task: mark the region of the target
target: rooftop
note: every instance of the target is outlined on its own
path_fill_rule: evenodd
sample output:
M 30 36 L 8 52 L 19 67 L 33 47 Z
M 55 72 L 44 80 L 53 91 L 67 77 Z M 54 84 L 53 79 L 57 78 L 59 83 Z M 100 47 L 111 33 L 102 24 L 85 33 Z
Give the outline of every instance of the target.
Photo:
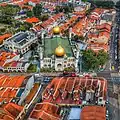
M 6 52 L 0 52 L 0 67 L 3 67 L 6 61 L 15 57 L 16 56 L 18 55 L 16 53 Z
M 25 21 L 29 23 L 38 23 L 39 21 L 39 19 L 35 17 L 31 17 L 33 18 L 27 18 Z
M 0 108 L 0 120 L 14 120 L 22 110 L 23 108 L 23 107 L 13 103 L 8 103 L 7 105 L 2 108 Z
M 44 103 L 37 103 L 32 112 L 30 115 L 29 120 L 33 119 L 36 120 L 40 119 L 45 120 L 60 120 L 60 118 L 61 118 L 59 114 L 60 112 L 60 110 L 58 106 L 54 104 L 46 102 L 42 102 Z
M 61 47 L 64 48 L 65 52 L 68 57 L 73 57 L 72 47 L 69 42 L 68 38 L 64 38 L 55 36 L 56 37 L 46 38 L 45 39 L 44 43 L 45 41 L 45 46 L 44 50 L 45 48 L 44 56 L 47 57 L 52 57 L 50 56 L 55 55 L 55 50 L 59 45 L 63 46 Z
M 10 38 L 5 41 L 7 42 L 11 42 L 13 44 L 14 43 L 18 45 L 18 46 L 22 46 L 28 42 L 36 36 L 31 32 L 27 32 L 29 31 L 25 32 L 20 32 L 14 35 Z
M 56 104 L 63 105 L 69 104 L 70 105 L 81 105 L 83 100 L 87 99 L 85 98 L 86 94 L 84 90 L 88 91 L 89 92 L 91 91 L 94 95 L 95 93 L 96 95 L 95 90 L 99 89 L 99 97 L 101 97 L 105 100 L 106 100 L 107 83 L 103 78 L 94 78 L 78 77 L 57 77 L 53 79 L 48 85 L 44 91 L 42 95 L 43 100 L 47 102 L 51 102 Z M 98 96 L 96 96 L 97 97 L 98 99 Z
M 101 106 L 86 106 L 82 109 L 81 113 L 80 120 L 106 120 L 106 108 Z
M 27 80 L 25 78 L 27 77 L 23 76 L 12 76 L 0 75 L 0 103 L 4 101 L 8 103 L 9 102 L 14 98 L 17 96 L 17 92 L 19 91 L 21 87 L 24 87 L 22 85 L 23 81 Z

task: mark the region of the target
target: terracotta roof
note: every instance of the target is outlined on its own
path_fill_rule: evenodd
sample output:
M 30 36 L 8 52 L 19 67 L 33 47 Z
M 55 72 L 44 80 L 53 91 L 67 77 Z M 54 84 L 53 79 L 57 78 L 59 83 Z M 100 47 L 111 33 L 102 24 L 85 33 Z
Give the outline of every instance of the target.
M 9 52 L 0 52 L 0 67 L 4 67 L 5 61 L 6 63 L 6 60 L 14 58 L 16 55 L 17 57 L 17 54 Z
M 4 108 L 6 112 L 12 116 L 14 118 L 16 118 L 22 110 L 23 108 L 23 107 L 13 103 L 8 103 Z
M 109 33 L 111 30 L 111 25 L 107 23 L 103 23 L 105 24 L 98 25 L 97 24 L 96 29 L 104 29 L 105 30 L 106 29 Z
M 20 3 L 18 4 L 21 8 L 25 8 L 31 10 L 33 9 L 33 6 L 27 5 L 20 5 Z
M 0 43 L 4 40 L 12 36 L 12 34 L 3 34 L 5 35 L 1 35 L 0 38 Z
M 17 92 L 21 86 L 26 77 L 24 76 L 12 76 L 0 75 L 0 86 L 2 89 L 0 91 L 0 102 L 6 101 L 7 103 L 11 101 L 12 99 L 16 97 L 17 93 Z
M 87 48 L 87 49 L 91 49 L 95 52 L 99 52 L 101 50 L 105 50 L 103 51 L 108 52 L 109 48 L 109 47 L 110 46 L 101 44 L 93 43 L 89 43 L 88 47 Z
M 96 88 L 100 87 L 100 92 L 99 97 L 103 97 L 104 101 L 106 98 L 107 84 L 106 80 L 105 80 L 101 78 L 94 78 L 78 77 L 57 77 L 53 79 L 48 85 L 44 91 L 42 95 L 43 100 L 46 102 L 53 102 L 57 104 L 81 104 L 82 100 L 80 98 L 80 90 L 82 93 L 84 89 L 89 90 L 93 90 L 94 92 L 95 88 Z M 98 82 L 101 82 L 101 87 L 99 85 L 98 87 Z M 75 94 L 71 95 L 69 94 L 74 93 Z M 67 97 L 68 95 L 70 96 L 68 97 Z
M 106 108 L 101 106 L 86 106 L 82 109 L 81 113 L 80 120 L 106 120 Z
M 39 19 L 35 17 L 31 17 L 33 18 L 27 18 L 25 21 L 29 23 L 38 23 L 39 21 Z
M 60 112 L 59 107 L 56 105 L 51 103 L 45 102 L 41 103 L 37 103 L 35 107 L 31 113 L 29 118 L 31 118 L 35 120 L 41 119 L 44 120 L 60 120 L 60 118 L 61 118 L 59 114 Z
M 78 17 L 79 16 L 73 16 L 68 20 L 64 23 L 64 24 L 60 26 L 61 31 L 63 32 L 69 28 L 72 24 L 74 24 Z
M 7 104 L 2 108 L 0 108 L 0 120 L 15 120 L 15 119 L 21 111 L 22 111 L 23 107 L 13 103 L 9 103 Z
M 31 101 L 35 95 L 39 87 L 39 84 L 37 83 L 36 82 L 28 95 L 25 100 L 25 104 L 26 102 L 27 104 L 31 102 Z
M 4 7 L 8 5 L 7 3 L 0 3 L 0 6 Z
M 36 25 L 33 29 L 33 30 L 38 31 L 40 31 L 42 28 L 47 29 L 48 26 L 53 24 L 54 22 L 58 20 L 63 16 L 65 15 L 62 13 L 58 13 L 60 14 L 57 14 L 53 16 L 50 17 L 50 18 L 39 25 Z

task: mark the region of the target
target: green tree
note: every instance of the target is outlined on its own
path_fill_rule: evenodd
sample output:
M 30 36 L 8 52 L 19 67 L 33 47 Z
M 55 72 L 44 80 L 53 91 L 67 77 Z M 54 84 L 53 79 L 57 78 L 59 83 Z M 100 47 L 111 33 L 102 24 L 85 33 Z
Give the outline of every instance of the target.
M 27 11 L 27 13 L 26 11 L 27 17 L 32 17 L 33 16 L 33 12 L 31 11 Z
M 26 29 L 24 25 L 20 25 L 19 31 L 20 30 L 21 31 L 25 31 Z
M 73 4 L 68 3 L 70 4 L 63 6 L 56 6 L 55 11 L 56 13 L 63 12 L 67 14 L 70 13 L 72 13 L 74 9 Z
M 73 67 L 66 67 L 68 68 L 64 68 L 64 71 L 69 72 L 75 72 L 75 68 Z
M 37 4 L 34 8 L 33 6 L 33 12 L 34 16 L 39 17 L 41 15 L 43 7 L 41 4 Z
M 56 6 L 55 11 L 56 13 L 63 12 L 63 10 L 61 6 Z
M 98 52 L 97 58 L 99 61 L 99 65 L 102 65 L 103 66 L 108 59 L 108 54 L 102 50 Z
M 44 14 L 40 16 L 40 19 L 41 21 L 45 21 L 49 18 L 48 14 Z
M 87 0 L 82 0 L 82 2 L 87 2 Z
M 119 9 L 120 9 L 120 1 L 117 1 L 115 7 Z
M 113 8 L 115 4 L 114 3 L 113 1 L 105 1 L 97 0 L 93 2 L 95 3 L 97 7 L 108 8 Z
M 101 64 L 102 67 L 107 61 L 108 59 L 108 54 L 102 50 L 97 53 L 96 53 L 92 50 L 85 50 L 87 51 L 83 51 L 83 60 L 86 67 L 86 69 L 91 70 L 97 70 Z

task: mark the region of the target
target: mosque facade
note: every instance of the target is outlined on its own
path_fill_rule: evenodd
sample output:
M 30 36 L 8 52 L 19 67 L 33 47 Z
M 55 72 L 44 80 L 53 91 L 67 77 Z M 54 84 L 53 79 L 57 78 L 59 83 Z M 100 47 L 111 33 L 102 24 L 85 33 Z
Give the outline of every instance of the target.
M 70 29 L 69 32 L 69 37 L 67 38 L 68 37 L 63 37 L 61 34 L 60 28 L 57 26 L 53 28 L 53 34 L 51 36 L 47 37 L 47 35 L 45 38 L 44 31 L 41 35 L 42 41 L 40 56 L 40 67 L 43 68 L 54 68 L 56 72 L 57 71 L 64 71 L 65 68 L 71 68 L 69 67 L 75 68 L 76 71 L 78 67 L 78 63 L 79 51 L 76 44 L 72 43 L 71 39 L 71 35 L 72 33 Z

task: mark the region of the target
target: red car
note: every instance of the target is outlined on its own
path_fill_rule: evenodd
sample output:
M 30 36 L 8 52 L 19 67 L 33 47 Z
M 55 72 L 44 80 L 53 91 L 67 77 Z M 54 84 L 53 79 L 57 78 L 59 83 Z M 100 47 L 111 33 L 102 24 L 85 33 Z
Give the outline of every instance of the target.
M 76 77 L 76 73 L 72 72 L 68 72 L 64 71 L 63 74 L 65 76 Z

